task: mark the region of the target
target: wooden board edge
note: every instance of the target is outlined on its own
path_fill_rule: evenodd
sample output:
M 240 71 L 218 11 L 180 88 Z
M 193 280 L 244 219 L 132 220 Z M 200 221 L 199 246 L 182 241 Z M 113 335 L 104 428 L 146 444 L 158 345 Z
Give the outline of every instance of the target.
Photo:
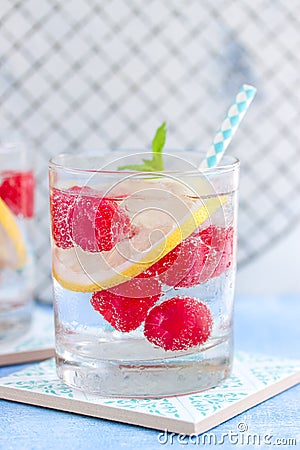
M 41 361 L 55 356 L 55 352 L 54 348 L 44 348 L 46 349 L 41 349 L 25 351 L 11 353 L 5 354 L 0 355 L 0 367 L 18 364 Z

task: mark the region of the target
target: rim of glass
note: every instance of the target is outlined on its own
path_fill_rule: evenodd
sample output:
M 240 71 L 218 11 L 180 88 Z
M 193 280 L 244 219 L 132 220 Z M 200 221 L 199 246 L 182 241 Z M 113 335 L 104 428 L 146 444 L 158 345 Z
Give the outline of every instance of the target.
M 11 157 L 12 153 L 21 153 L 25 152 L 25 148 L 21 143 L 15 142 L 8 142 L 2 143 L 0 139 L 0 156 L 6 155 Z
M 47 166 L 51 169 L 57 169 L 79 173 L 99 173 L 115 175 L 118 174 L 130 175 L 137 174 L 189 174 L 189 175 L 202 173 L 209 174 L 224 173 L 232 171 L 238 168 L 240 164 L 240 160 L 236 157 L 232 155 L 224 155 L 232 161 L 226 164 L 222 163 L 212 168 L 207 168 L 203 171 L 196 168 L 189 170 L 168 170 L 148 172 L 144 171 L 122 170 L 112 170 L 98 169 L 80 168 L 73 165 L 72 164 L 68 165 L 62 163 L 56 162 L 57 159 L 61 159 L 65 157 L 78 157 L 83 156 L 87 158 L 90 157 L 100 157 L 101 148 L 97 151 L 82 151 L 77 153 L 73 152 L 64 152 L 54 156 L 49 161 Z M 176 156 L 176 153 L 192 153 L 196 154 L 196 150 L 175 150 L 174 148 L 173 153 L 168 153 L 172 150 L 165 150 L 162 155 L 172 156 Z M 132 149 L 130 155 L 134 156 L 138 154 L 151 154 L 151 151 L 141 150 L 136 150 L 134 153 Z M 119 153 L 123 153 L 130 150 L 127 149 L 112 149 L 111 152 Z M 199 155 L 203 154 L 205 157 L 205 152 L 198 151 Z M 107 152 L 110 150 L 101 150 Z

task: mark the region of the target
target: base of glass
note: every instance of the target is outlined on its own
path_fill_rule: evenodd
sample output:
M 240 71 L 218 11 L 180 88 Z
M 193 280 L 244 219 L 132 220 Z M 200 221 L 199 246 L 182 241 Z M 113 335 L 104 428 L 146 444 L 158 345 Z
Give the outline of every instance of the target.
M 16 339 L 22 335 L 27 332 L 30 327 L 32 318 L 32 302 L 30 301 L 25 304 L 21 305 L 10 305 L 4 308 L 4 306 L 0 307 L 0 344 Z
M 147 361 L 121 361 L 97 360 L 68 353 L 62 354 L 57 354 L 56 359 L 58 376 L 67 384 L 86 392 L 108 397 L 150 398 L 189 394 L 198 392 L 218 385 L 230 375 L 232 363 L 232 339 L 231 337 L 220 343 L 200 352 L 179 357 Z

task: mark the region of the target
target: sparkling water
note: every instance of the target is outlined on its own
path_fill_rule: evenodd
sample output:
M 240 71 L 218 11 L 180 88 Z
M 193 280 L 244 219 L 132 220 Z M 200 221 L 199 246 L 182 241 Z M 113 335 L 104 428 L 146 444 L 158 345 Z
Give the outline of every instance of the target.
M 92 271 L 91 280 L 97 281 L 97 262 L 95 254 L 78 248 L 72 249 L 57 248 L 54 238 L 53 246 L 56 337 L 57 366 L 58 374 L 70 385 L 98 394 L 113 396 L 146 397 L 194 392 L 214 386 L 220 382 L 230 373 L 232 353 L 232 315 L 235 269 L 236 226 L 234 212 L 236 197 L 235 192 L 222 192 L 226 202 L 202 223 L 196 233 L 211 228 L 219 230 L 224 234 L 226 230 L 232 230 L 232 240 L 230 244 L 229 259 L 224 263 L 226 242 L 223 243 L 218 255 L 212 244 L 208 258 L 215 258 L 215 267 L 209 267 L 210 273 L 199 282 L 191 285 L 171 286 L 160 279 L 162 293 L 153 308 L 164 303 L 167 299 L 186 298 L 196 299 L 208 306 L 212 319 L 212 327 L 209 338 L 205 342 L 182 349 L 169 350 L 154 344 L 144 337 L 144 320 L 140 326 L 129 332 L 120 331 L 114 325 L 114 317 L 109 321 L 91 305 L 92 292 L 78 292 L 86 270 Z M 209 199 L 219 197 L 210 195 L 199 197 L 184 191 L 176 192 L 176 184 L 162 181 L 155 188 L 143 185 L 142 190 L 133 183 L 129 184 L 131 191 L 122 185 L 119 192 L 115 192 L 111 197 L 129 216 L 135 232 L 119 244 L 117 257 L 113 252 L 104 252 L 107 261 L 116 265 L 112 268 L 117 269 L 126 258 L 133 264 L 138 260 L 136 249 L 139 253 L 146 236 L 149 249 L 172 229 L 176 229 L 185 214 L 184 209 L 195 210 L 194 206 Z M 77 270 L 78 276 L 73 278 L 75 288 L 63 286 L 66 280 L 70 281 Z M 202 246 L 204 241 L 196 237 L 196 245 Z M 213 272 L 218 264 L 224 264 L 221 270 Z M 171 200 L 175 190 L 177 201 Z M 187 257 L 193 259 L 192 248 Z M 68 194 L 68 190 L 63 190 L 62 194 Z M 104 194 L 98 192 L 99 198 Z M 129 248 L 131 253 L 126 254 Z

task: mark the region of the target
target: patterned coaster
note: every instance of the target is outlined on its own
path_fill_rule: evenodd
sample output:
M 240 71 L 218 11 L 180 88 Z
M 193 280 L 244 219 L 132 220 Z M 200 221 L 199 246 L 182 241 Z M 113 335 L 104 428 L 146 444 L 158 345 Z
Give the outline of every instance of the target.
M 97 396 L 89 395 L 69 387 L 57 379 L 54 360 L 52 359 L 30 366 L 23 370 L 0 379 L 0 398 L 35 405 L 101 418 L 133 424 L 161 430 L 165 430 L 187 434 L 204 432 L 259 403 L 296 384 L 300 381 L 300 361 L 285 360 L 269 357 L 237 353 L 235 357 L 234 368 L 232 376 L 220 386 L 197 394 L 176 397 L 157 399 L 128 399 L 104 398 Z
M 33 313 L 33 318 L 31 327 L 24 335 L 10 342 L 6 342 L 0 345 L 0 366 L 43 360 L 54 356 L 54 333 L 53 312 L 49 312 L 37 306 L 36 306 Z

